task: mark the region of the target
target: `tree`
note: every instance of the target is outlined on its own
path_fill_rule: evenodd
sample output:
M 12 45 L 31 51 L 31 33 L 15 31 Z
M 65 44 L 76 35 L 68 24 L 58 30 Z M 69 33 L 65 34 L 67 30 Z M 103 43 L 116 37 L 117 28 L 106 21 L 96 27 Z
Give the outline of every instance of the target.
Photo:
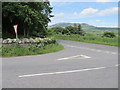
M 79 34 L 77 33 L 78 31 L 78 25 L 76 24 L 74 24 L 74 34 Z
M 3 30 L 3 35 L 8 36 L 8 34 L 13 35 L 13 29 L 12 25 L 17 24 L 19 24 L 18 30 L 18 34 L 25 37 L 33 36 L 37 36 L 42 37 L 47 35 L 47 28 L 48 24 L 50 21 L 50 17 L 52 17 L 52 15 L 50 15 L 52 8 L 53 7 L 51 7 L 49 2 L 45 2 L 41 1 L 43 2 L 3 2 L 2 7 L 3 7 L 2 10 L 3 29 L 2 32 Z
M 78 34 L 84 36 L 85 34 L 85 33 L 82 29 L 81 25 L 79 24 L 74 24 L 74 34 Z
M 75 34 L 74 30 L 75 30 L 73 26 L 68 26 L 64 28 L 68 31 L 69 34 Z
M 62 33 L 64 32 L 62 31 L 66 30 L 62 27 L 57 26 L 57 27 L 50 28 L 57 34 Z
M 79 24 L 78 23 L 78 27 L 77 30 L 78 28 L 77 34 L 84 36 L 85 34 L 85 33 L 82 29 L 81 25 Z
M 102 36 L 105 37 L 113 38 L 116 37 L 115 33 L 113 32 L 104 32 Z

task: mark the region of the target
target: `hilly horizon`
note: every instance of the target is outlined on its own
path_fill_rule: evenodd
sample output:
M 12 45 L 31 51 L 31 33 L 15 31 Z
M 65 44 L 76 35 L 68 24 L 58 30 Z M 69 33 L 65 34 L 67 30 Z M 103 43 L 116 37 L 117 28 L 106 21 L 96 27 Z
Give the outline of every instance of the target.
M 48 28 L 57 27 L 63 27 L 64 28 L 68 26 L 73 26 L 75 24 L 81 24 L 82 29 L 87 32 L 92 32 L 99 33 L 107 31 L 112 31 L 116 33 L 118 32 L 118 28 L 116 27 L 98 27 L 91 25 L 90 25 L 86 23 L 55 23 L 57 24 L 49 25 Z

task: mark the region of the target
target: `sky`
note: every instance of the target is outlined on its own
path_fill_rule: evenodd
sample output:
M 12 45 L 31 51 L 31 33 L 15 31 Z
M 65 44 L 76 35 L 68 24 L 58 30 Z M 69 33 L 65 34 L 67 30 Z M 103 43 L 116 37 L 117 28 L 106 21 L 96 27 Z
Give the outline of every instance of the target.
M 50 21 L 49 25 L 53 25 L 53 24 L 65 22 L 78 23 L 86 23 L 94 26 L 103 27 L 117 27 L 118 25 L 118 0 L 93 0 L 93 2 L 89 2 L 86 0 L 86 2 L 76 0 L 72 1 L 73 0 L 69 1 L 71 0 L 68 1 L 62 0 L 62 2 L 59 0 L 58 1 L 50 0 L 51 5 L 53 8 L 52 16 L 53 15 L 55 16 L 51 18 L 51 23 Z

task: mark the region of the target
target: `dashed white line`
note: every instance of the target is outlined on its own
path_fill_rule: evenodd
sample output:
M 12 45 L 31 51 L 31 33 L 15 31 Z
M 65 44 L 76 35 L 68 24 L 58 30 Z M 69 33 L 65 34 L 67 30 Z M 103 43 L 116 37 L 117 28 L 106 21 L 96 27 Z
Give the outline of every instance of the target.
M 120 66 L 120 64 L 116 64 L 115 66 Z
M 81 72 L 86 71 L 96 70 L 105 69 L 107 67 L 98 67 L 96 68 L 81 69 L 77 70 L 66 71 L 58 72 L 44 73 L 35 74 L 23 75 L 17 76 L 21 78 L 26 77 L 30 77 L 37 76 L 50 75 L 62 74 L 71 73 Z
M 74 56 L 68 57 L 57 59 L 58 60 L 66 60 L 75 58 L 80 57 L 87 58 L 91 58 L 91 57 L 84 55 L 76 55 Z
M 81 55 L 82 57 L 87 58 L 92 58 L 90 57 L 85 55 Z
M 114 55 L 118 53 L 116 52 L 114 52 L 102 50 L 89 48 L 83 47 L 71 46 L 73 45 L 62 44 L 68 46 L 69 47 L 78 48 L 88 50 L 92 51 L 105 53 L 110 54 L 114 54 Z

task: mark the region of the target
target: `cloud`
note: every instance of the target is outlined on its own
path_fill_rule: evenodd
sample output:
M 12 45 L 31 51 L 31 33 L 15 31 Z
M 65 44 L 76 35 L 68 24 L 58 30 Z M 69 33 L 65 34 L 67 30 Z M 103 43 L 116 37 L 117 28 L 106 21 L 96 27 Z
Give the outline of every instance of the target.
M 86 9 L 85 9 L 79 14 L 81 15 L 90 16 L 88 15 L 93 15 L 98 12 L 98 9 L 88 8 Z
M 53 12 L 54 17 L 52 18 L 56 19 L 61 18 L 67 18 L 65 19 L 72 17 L 70 18 L 74 18 L 74 19 L 79 17 L 80 18 L 84 18 L 97 17 L 101 17 L 110 15 L 114 14 L 118 14 L 118 7 L 111 7 L 113 8 L 109 8 L 102 10 L 101 10 L 94 8 L 88 8 L 84 9 L 80 12 L 76 12 L 76 11 L 70 14 L 61 12 L 60 13 L 56 13 L 54 14 Z
M 100 16 L 105 16 L 115 14 L 119 13 L 118 12 L 118 7 L 113 7 L 111 8 L 110 8 L 102 10 L 91 8 L 87 8 L 82 10 L 80 13 L 76 12 L 73 13 L 73 16 L 77 16 L 81 18 L 91 17 Z
M 83 20 L 80 18 L 86 18 L 91 19 L 91 17 L 97 17 L 97 18 L 105 16 L 112 15 L 113 13 L 113 15 L 118 13 L 118 7 L 111 7 L 113 8 L 109 8 L 102 10 L 95 8 L 86 8 L 79 12 L 75 11 L 71 13 L 66 13 L 68 12 L 63 13 L 65 12 L 54 13 L 52 14 L 56 17 L 51 18 L 52 23 L 51 21 L 50 25 L 51 24 L 57 23 L 63 21 L 61 22 L 66 22 L 64 21 L 69 22 L 75 22 L 81 20 L 79 19 Z M 101 19 L 97 19 L 89 22 L 87 22 L 93 25 L 100 26 L 118 26 L 116 24 L 107 22 L 105 21 L 99 20 Z
M 96 15 L 99 10 L 98 9 L 90 8 L 85 8 L 87 9 L 83 9 L 80 13 L 74 12 L 73 15 L 75 16 L 79 16 L 81 18 L 92 17 Z
M 98 26 L 101 27 L 117 27 L 118 25 L 116 23 L 108 22 L 102 20 L 96 19 L 98 20 L 91 20 L 87 22 L 90 23 L 92 25 Z
M 101 11 L 96 15 L 100 16 L 104 16 L 112 14 L 114 14 L 118 13 L 118 7 L 115 7 L 107 9 Z

